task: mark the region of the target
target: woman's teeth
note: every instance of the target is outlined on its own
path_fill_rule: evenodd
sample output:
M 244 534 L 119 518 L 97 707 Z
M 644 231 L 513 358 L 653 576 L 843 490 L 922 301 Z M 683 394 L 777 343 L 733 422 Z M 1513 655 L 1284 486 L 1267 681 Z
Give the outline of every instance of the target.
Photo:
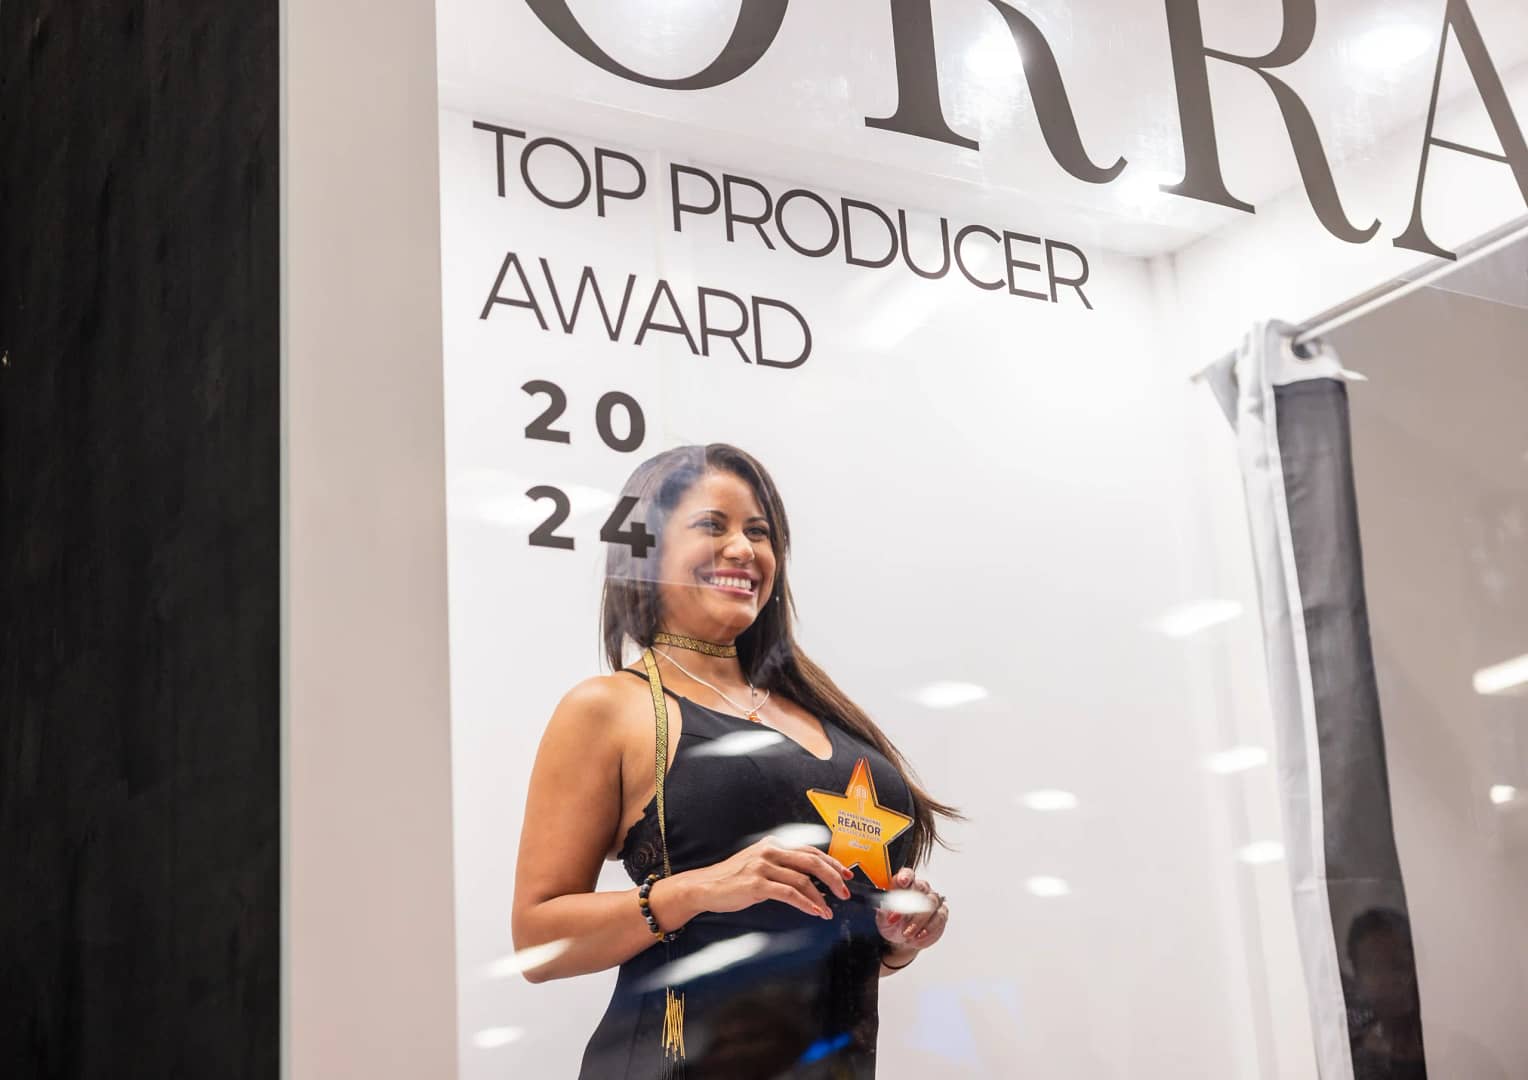
M 752 592 L 753 588 L 753 582 L 746 578 L 725 576 L 711 576 L 707 581 L 712 585 L 737 589 Z

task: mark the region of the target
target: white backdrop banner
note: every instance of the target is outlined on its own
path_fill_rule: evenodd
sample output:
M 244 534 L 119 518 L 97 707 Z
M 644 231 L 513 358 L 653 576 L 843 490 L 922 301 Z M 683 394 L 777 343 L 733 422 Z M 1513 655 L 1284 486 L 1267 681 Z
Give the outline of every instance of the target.
M 1293 1077 L 1311 1070 L 1275 785 L 1268 775 L 1269 719 L 1238 479 L 1210 402 L 1186 378 L 1254 317 L 1300 317 L 1520 214 L 1528 189 L 1528 147 L 1520 132 L 1528 17 L 1518 0 L 1337 5 L 1271 0 L 1252 18 L 1239 4 L 907 1 L 835 4 L 452 0 L 439 6 L 441 189 L 458 958 L 463 1076 L 573 1075 L 611 995 L 614 970 L 529 984 L 510 937 L 510 911 L 531 768 L 550 715 L 570 688 L 606 669 L 597 626 L 607 552 L 653 539 L 623 486 L 640 463 L 676 445 L 733 443 L 764 463 L 790 512 L 798 641 L 904 753 L 926 791 L 968 815 L 920 872 L 953 902 L 949 933 L 881 991 L 878 1076 Z M 599 889 L 631 888 L 621 864 L 607 861 Z
M 464 1076 L 499 1076 L 507 1066 L 570 1076 L 611 992 L 612 971 L 532 985 L 519 978 L 509 931 L 516 848 L 531 764 L 551 710 L 570 687 L 603 669 L 596 622 L 607 543 L 640 544 L 643 528 L 616 496 L 637 463 L 672 445 L 728 441 L 754 454 L 775 477 L 793 522 L 793 582 L 803 647 L 888 732 L 934 797 L 961 807 L 971 821 L 942 831 L 968 855 L 940 852 L 920 872 L 961 904 L 960 923 L 903 983 L 881 994 L 880 1075 L 1007 1075 L 1038 1055 L 1084 1074 L 1099 1061 L 1130 1059 L 1176 1030 L 1171 1060 L 1196 1075 L 1231 1075 L 1234 1019 L 1205 1028 L 1204 1015 L 1226 1015 L 1224 942 L 1202 809 L 1199 733 L 1181 723 L 1186 661 L 1159 618 L 1184 603 L 1177 414 L 1190 400 L 1186 384 L 1164 375 L 1152 346 L 1153 300 L 1147 266 L 994 217 L 979 220 L 863 190 L 840 191 L 539 127 L 522 117 L 444 111 L 441 121 L 456 859 Z M 1175 928 L 1174 994 L 1141 998 L 1080 983 L 1079 959 L 1106 954 L 1141 978 L 1164 978 L 1150 954 L 1125 941 L 1142 922 Z M 1085 791 L 1086 851 L 1073 831 L 1034 831 L 1025 792 Z M 1105 1032 L 1053 1046 L 1084 1004 L 1120 1010 Z M 1106 822 L 1127 812 L 1176 843 L 1143 859 L 1139 846 Z M 609 863 L 602 888 L 631 887 L 619 864 Z M 1121 889 L 1130 890 L 1131 920 L 1115 919 Z

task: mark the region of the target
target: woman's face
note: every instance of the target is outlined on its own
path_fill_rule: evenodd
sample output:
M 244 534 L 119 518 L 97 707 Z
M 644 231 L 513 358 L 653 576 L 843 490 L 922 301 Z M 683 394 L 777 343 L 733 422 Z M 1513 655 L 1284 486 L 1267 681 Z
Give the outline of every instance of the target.
M 1387 1020 L 1410 1015 L 1420 1007 L 1415 975 L 1415 960 L 1411 942 L 1388 928 L 1369 932 L 1357 945 L 1354 958 L 1355 971 L 1362 991 L 1380 1019 Z
M 666 631 L 718 642 L 730 642 L 751 624 L 772 595 L 776 566 L 770 526 L 749 484 L 730 472 L 707 470 L 685 493 L 670 516 L 661 538 L 659 574 L 660 623 Z

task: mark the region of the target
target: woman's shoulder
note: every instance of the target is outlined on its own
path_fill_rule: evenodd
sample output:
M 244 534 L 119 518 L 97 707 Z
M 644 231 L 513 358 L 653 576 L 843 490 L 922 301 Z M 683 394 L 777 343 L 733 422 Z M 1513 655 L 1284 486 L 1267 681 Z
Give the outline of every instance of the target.
M 577 683 L 564 694 L 557 707 L 557 713 L 566 713 L 586 721 L 607 722 L 618 719 L 630 712 L 633 702 L 643 702 L 649 693 L 647 686 L 629 674 L 616 673 L 591 676 Z
M 652 706 L 649 685 L 643 680 L 618 673 L 592 676 L 577 683 L 565 693 L 553 712 L 542 745 L 600 760 L 645 761 L 650 771 L 652 760 Z
M 591 676 L 575 684 L 562 695 L 547 722 L 542 742 L 544 748 L 570 752 L 623 755 L 634 738 L 647 690 L 636 678 L 615 674 Z

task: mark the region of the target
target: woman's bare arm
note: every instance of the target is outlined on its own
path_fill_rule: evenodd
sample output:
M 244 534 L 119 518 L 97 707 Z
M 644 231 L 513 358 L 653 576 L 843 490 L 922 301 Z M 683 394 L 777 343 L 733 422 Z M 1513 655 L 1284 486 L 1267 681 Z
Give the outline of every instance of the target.
M 616 967 L 656 941 L 640 912 L 636 888 L 595 893 L 601 864 L 622 818 L 620 708 L 628 698 L 604 676 L 581 682 L 557 705 L 541 742 L 531 775 L 518 856 L 512 916 L 512 935 L 516 951 L 563 941 L 560 951 L 524 974 L 533 983 Z M 649 894 L 650 908 L 664 931 L 675 930 L 699 912 L 692 906 L 684 874 L 657 882 Z

